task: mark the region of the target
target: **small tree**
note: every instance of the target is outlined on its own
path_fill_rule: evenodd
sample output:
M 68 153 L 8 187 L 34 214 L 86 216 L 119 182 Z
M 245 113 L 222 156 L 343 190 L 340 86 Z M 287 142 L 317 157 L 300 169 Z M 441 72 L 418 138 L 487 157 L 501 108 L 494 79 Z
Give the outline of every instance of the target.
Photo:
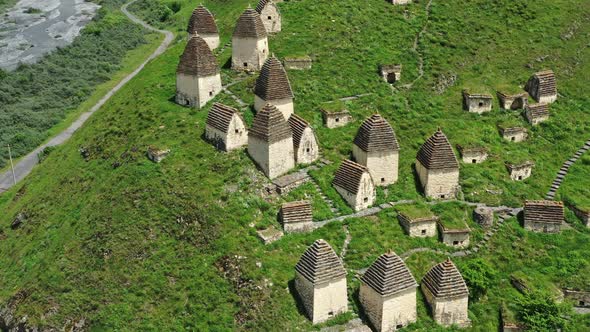
M 492 267 L 488 262 L 481 258 L 477 258 L 469 261 L 462 265 L 460 269 L 461 273 L 465 280 L 470 290 L 470 298 L 473 300 L 478 300 L 481 296 L 485 295 L 488 288 L 490 288 L 497 275 L 497 270 Z
M 566 311 L 566 307 L 555 302 L 551 295 L 544 292 L 536 291 L 526 293 L 517 303 L 520 307 L 518 314 L 519 318 L 526 326 L 530 331 L 555 331 L 564 327 L 566 322 L 564 318 Z

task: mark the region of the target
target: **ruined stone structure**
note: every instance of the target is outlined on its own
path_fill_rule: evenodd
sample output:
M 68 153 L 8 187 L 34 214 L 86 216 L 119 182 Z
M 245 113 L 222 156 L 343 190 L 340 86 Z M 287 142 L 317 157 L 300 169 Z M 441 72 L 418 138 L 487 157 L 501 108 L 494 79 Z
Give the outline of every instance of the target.
M 222 89 L 220 70 L 216 59 L 211 50 L 204 39 L 199 36 L 194 35 L 189 40 L 181 57 L 177 68 L 176 91 L 176 103 L 185 106 L 193 107 L 199 109 L 216 96 Z
M 480 163 L 488 159 L 488 152 L 485 147 L 472 145 L 466 146 L 457 145 L 457 149 L 458 149 L 461 155 L 462 159 L 464 163 L 469 163 L 473 164 Z
M 526 93 L 510 94 L 498 91 L 497 96 L 499 100 L 501 108 L 507 110 L 523 110 L 528 103 L 528 94 Z
M 254 9 L 248 8 L 239 18 L 232 37 L 232 69 L 244 71 L 257 71 L 261 69 L 269 55 L 269 51 L 267 33 L 259 14 Z
M 255 97 L 255 102 L 254 106 L 257 111 L 261 110 L 267 103 L 272 104 L 278 108 L 287 121 L 294 111 L 293 99 L 294 97 L 292 90 L 287 74 L 279 60 L 272 55 L 264 64 L 256 83 L 254 91 Z
M 163 159 L 167 157 L 171 150 L 167 149 L 160 149 L 156 147 L 152 146 L 149 146 L 147 150 L 147 155 L 148 159 L 156 163 L 160 163 Z
M 401 63 L 396 65 L 381 65 L 380 68 L 380 72 L 383 79 L 387 82 L 391 84 L 398 82 L 401 78 L 402 67 Z
M 574 307 L 583 308 L 590 308 L 590 291 L 577 290 L 571 289 L 563 289 L 562 291 L 564 295 L 565 298 L 573 302 L 574 303 Z
M 467 327 L 471 325 L 468 315 L 468 298 L 469 292 L 466 284 L 462 276 L 459 271 L 451 260 L 447 260 L 435 266 L 426 274 L 422 280 L 421 288 L 433 314 L 433 319 L 439 324 L 445 326 L 450 326 L 455 324 L 461 327 Z
M 581 220 L 586 227 L 590 228 L 590 210 L 587 210 L 568 203 L 568 206 L 571 211 Z
M 345 109 L 340 111 L 333 111 L 322 109 L 321 111 L 323 119 L 324 125 L 328 128 L 336 128 L 344 126 L 352 121 L 352 117 L 349 111 Z
M 241 147 L 247 144 L 248 140 L 248 133 L 245 122 L 239 111 L 231 107 L 215 102 L 208 114 L 206 122 L 205 137 L 209 141 L 218 149 L 224 151 L 230 151 Z
M 311 229 L 313 224 L 312 213 L 312 207 L 310 201 L 297 201 L 293 202 L 284 203 L 281 207 L 279 214 L 279 219 L 283 226 L 284 232 L 291 232 L 306 231 Z
M 525 161 L 524 163 L 516 164 L 512 164 L 508 163 L 506 166 L 509 172 L 511 180 L 516 181 L 521 181 L 526 179 L 530 177 L 532 173 L 532 169 L 535 164 L 531 161 Z
M 319 239 L 312 244 L 305 252 L 300 259 L 296 266 L 295 288 L 304 306 L 308 316 L 313 324 L 321 323 L 334 317 L 337 315 L 348 311 L 346 272 L 342 263 L 329 244 L 324 239 Z
M 300 57 L 285 57 L 283 63 L 286 69 L 300 70 L 304 70 L 311 69 L 313 61 L 312 60 L 309 56 L 304 56 Z
M 469 246 L 470 242 L 470 231 L 469 227 L 465 224 L 463 224 L 463 227 L 455 228 L 451 228 L 447 227 L 443 222 L 439 220 L 438 223 L 438 227 L 441 239 L 443 243 L 449 246 L 459 248 L 465 248 Z
M 406 233 L 407 234 L 412 237 L 432 237 L 437 235 L 437 227 L 438 217 L 433 215 L 420 217 L 414 217 L 402 212 L 399 212 L 397 217 L 400 224 Z
M 554 201 L 542 200 L 532 201 L 526 200 L 524 207 L 524 228 L 531 231 L 549 233 L 555 233 L 560 232 L 561 225 L 564 221 L 564 206 L 562 201 Z
M 555 75 L 553 71 L 549 70 L 544 71 L 538 72 L 533 75 L 526 84 L 525 89 L 530 95 L 534 99 L 539 103 L 551 103 L 557 100 L 557 92 Z
M 526 128 L 520 127 L 501 127 L 500 130 L 503 137 L 505 139 L 509 141 L 516 142 L 520 142 L 525 141 L 528 137 L 528 132 Z
M 255 10 L 259 13 L 267 33 L 276 33 L 281 31 L 282 25 L 282 21 L 280 12 L 277 6 L 273 0 L 260 0 Z
M 395 331 L 406 326 L 411 323 L 415 322 L 417 318 L 416 301 L 416 289 L 418 285 L 408 268 L 399 256 L 391 251 L 382 255 L 372 264 L 361 278 L 361 283 L 359 293 L 359 299 L 370 322 L 377 331 Z
M 456 197 L 459 190 L 459 164 L 447 138 L 439 127 L 436 133 L 429 138 L 422 146 L 418 152 L 415 167 L 424 191 L 424 194 L 428 197 L 439 199 L 448 199 Z
M 473 215 L 474 221 L 480 225 L 484 227 L 492 227 L 494 223 L 494 214 L 493 210 L 487 207 L 478 207 L 474 210 Z
M 308 173 L 304 170 L 300 170 L 300 171 L 281 176 L 272 180 L 273 185 L 275 186 L 275 190 L 278 194 L 282 195 L 286 194 L 292 190 L 297 188 L 303 184 L 312 180 Z
M 208 45 L 211 50 L 216 49 L 219 45 L 219 34 L 218 29 L 213 16 L 209 10 L 202 5 L 199 5 L 193 12 L 189 21 L 187 31 L 190 38 L 195 35 L 199 35 Z
M 286 173 L 295 166 L 293 146 L 293 134 L 291 128 L 278 109 L 274 105 L 267 104 L 262 110 L 257 113 L 254 119 L 253 124 L 248 134 L 248 153 L 263 171 L 270 180 Z
M 531 125 L 536 125 L 549 119 L 549 104 L 542 104 L 538 103 L 538 104 L 527 105 L 525 108 L 525 116 Z
M 308 122 L 296 114 L 292 114 L 288 121 L 293 133 L 293 140 L 295 156 L 295 162 L 298 164 L 308 164 L 316 161 L 319 157 L 319 146 L 313 130 L 310 126 Z
M 373 204 L 376 198 L 375 185 L 368 169 L 364 166 L 349 160 L 344 160 L 335 175 L 333 182 L 334 187 L 344 199 L 356 212 L 367 208 Z
M 481 114 L 486 112 L 490 112 L 492 109 L 493 101 L 493 97 L 488 94 L 472 94 L 467 90 L 463 90 L 463 103 L 464 109 L 472 113 L 476 113 Z
M 412 0 L 389 0 L 392 4 L 397 5 L 401 5 L 405 4 L 412 3 Z
M 374 181 L 376 186 L 387 186 L 396 182 L 398 178 L 399 158 L 399 152 L 400 148 L 394 131 L 390 124 L 379 114 L 374 114 L 363 122 L 356 135 L 353 146 L 352 155 L 356 162 L 367 167 Z
M 284 234 L 283 233 L 283 232 L 277 229 L 273 226 L 270 226 L 269 228 L 257 231 L 258 236 L 263 242 L 266 245 L 270 244 L 281 239 Z

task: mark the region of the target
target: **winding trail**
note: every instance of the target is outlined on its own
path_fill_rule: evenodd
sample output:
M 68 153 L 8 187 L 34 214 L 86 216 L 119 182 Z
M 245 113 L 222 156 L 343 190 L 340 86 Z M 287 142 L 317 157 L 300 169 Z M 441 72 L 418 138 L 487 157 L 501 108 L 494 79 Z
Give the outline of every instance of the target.
M 424 76 L 424 56 L 418 49 L 419 44 L 422 37 L 427 30 L 428 25 L 430 20 L 431 10 L 431 5 L 433 0 L 429 0 L 426 6 L 426 21 L 423 27 L 420 32 L 416 36 L 413 45 L 412 50 L 418 54 L 418 65 L 419 65 L 418 69 L 419 75 L 411 82 L 407 84 L 401 86 L 401 88 L 409 89 L 413 87 L 414 84 Z
M 579 149 L 578 149 L 574 155 L 564 163 L 558 172 L 556 177 L 552 184 L 550 189 L 547 194 L 545 198 L 548 200 L 553 200 L 565 177 L 568 173 L 571 166 L 585 153 L 590 149 L 590 140 L 589 140 Z
M 66 129 L 61 132 L 20 159 L 14 166 L 16 181 L 18 182 L 25 178 L 33 169 L 38 163 L 38 156 L 45 148 L 60 145 L 69 139 L 75 131 L 82 127 L 86 121 L 108 101 L 116 93 L 132 79 L 152 60 L 165 52 L 174 39 L 174 35 L 171 31 L 157 29 L 144 22 L 128 11 L 128 6 L 139 0 L 132 0 L 121 7 L 121 11 L 133 22 L 140 25 L 144 28 L 164 35 L 165 37 L 160 45 L 142 64 L 131 73 L 124 78 L 95 104 L 90 110 L 83 113 Z M 0 175 L 0 193 L 2 193 L 10 188 L 15 184 L 13 178 L 12 171 L 9 169 Z

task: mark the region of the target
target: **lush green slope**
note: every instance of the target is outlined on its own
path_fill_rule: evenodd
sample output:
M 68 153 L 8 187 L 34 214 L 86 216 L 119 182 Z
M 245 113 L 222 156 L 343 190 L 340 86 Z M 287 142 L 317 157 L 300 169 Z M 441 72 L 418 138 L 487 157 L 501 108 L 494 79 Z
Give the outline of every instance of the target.
M 55 150 L 20 186 L 0 196 L 0 271 L 3 281 L 0 300 L 35 326 L 56 327 L 83 319 L 96 330 L 291 330 L 312 328 L 293 297 L 293 268 L 306 246 L 323 237 L 340 253 L 346 236 L 342 223 L 333 223 L 310 234 L 290 235 L 267 247 L 255 237 L 256 230 L 274 224 L 281 198 L 260 196 L 267 181 L 243 151 L 221 154 L 202 140 L 206 112 L 183 108 L 173 104 L 175 68 L 184 43 L 180 42 L 144 70 L 63 146 Z M 296 111 L 315 125 L 324 156 L 335 163 L 312 174 L 344 214 L 350 211 L 329 185 L 338 162 L 350 153 L 352 139 L 362 119 L 377 110 L 391 121 L 402 144 L 400 182 L 378 193 L 380 201 L 419 197 L 412 171 L 412 161 L 422 141 L 441 125 L 453 143 L 483 142 L 493 154 L 485 164 L 462 166 L 461 181 L 466 199 L 519 206 L 524 198 L 542 198 L 562 162 L 589 138 L 587 78 L 589 70 L 590 8 L 586 1 L 493 1 L 474 0 L 433 1 L 429 16 L 423 2 L 396 8 L 383 1 L 340 1 L 336 7 L 332 2 L 304 0 L 280 4 L 285 19 L 283 32 L 270 40 L 271 50 L 279 56 L 308 53 L 316 59 L 313 70 L 289 73 L 296 96 Z M 530 276 L 532 287 L 540 289 L 579 283 L 578 276 L 589 269 L 590 234 L 568 213 L 573 228 L 558 235 L 529 234 L 512 219 L 480 254 L 455 260 L 466 275 L 482 262 L 488 265 L 487 293 L 472 301 L 470 312 L 474 331 L 497 330 L 499 305 L 504 301 L 518 312 L 522 296 L 508 284 L 510 274 L 517 272 Z M 532 130 L 531 140 L 520 144 L 503 143 L 496 130 L 497 122 L 512 120 L 528 127 L 520 115 L 495 111 L 480 117 L 461 111 L 460 91 L 464 87 L 519 88 L 533 71 L 552 67 L 557 73 L 561 98 L 552 108 L 552 120 Z M 349 296 L 353 312 L 333 323 L 342 322 L 358 313 L 356 269 L 364 268 L 388 248 L 400 254 L 417 247 L 442 248 L 434 239 L 410 239 L 404 235 L 391 208 L 373 217 L 348 219 L 345 223 L 352 239 L 344 262 L 349 270 Z M 347 104 L 357 122 L 334 131 L 322 128 L 318 109 L 323 102 L 359 93 L 373 94 Z M 223 42 L 229 41 L 233 23 L 248 1 L 205 1 L 218 18 Z M 377 64 L 384 62 L 403 62 L 402 86 L 419 77 L 419 56 L 424 55 L 424 75 L 410 88 L 392 89 L 376 75 Z M 537 165 L 533 177 L 523 183 L 510 183 L 503 162 L 522 157 L 534 159 Z M 418 281 L 443 256 L 429 252 L 411 254 L 407 262 Z M 174 1 L 181 6 L 166 22 L 181 32 L 197 1 Z M 429 318 L 425 304 L 419 300 L 419 322 L 408 330 L 444 331 Z M 149 144 L 172 149 L 171 155 L 160 164 L 150 163 L 143 154 Z M 587 318 L 567 313 L 566 331 L 583 331 L 590 323 Z M 245 100 L 252 101 L 253 76 L 231 88 Z M 331 213 L 315 195 L 318 220 Z M 456 77 L 455 85 L 437 91 L 444 77 Z M 9 226 L 18 213 L 28 216 L 18 229 Z M 225 84 L 239 76 L 224 68 L 223 77 Z M 292 199 L 302 197 L 313 188 L 305 187 L 291 194 Z M 464 207 L 451 204 L 447 215 L 457 215 Z M 220 63 L 226 63 L 232 53 L 227 48 L 220 56 Z M 232 105 L 232 99 L 223 93 L 216 99 Z M 484 231 L 472 224 L 476 241 Z M 414 37 L 427 26 L 413 51 Z M 80 147 L 89 152 L 85 160 L 79 153 Z M 502 190 L 502 194 L 491 195 L 486 189 Z M 478 284 L 471 279 L 472 293 Z
M 56 50 L 34 65 L 24 65 L 12 72 L 7 73 L 0 71 L 0 147 L 0 170 L 4 167 L 8 159 L 8 152 L 5 145 L 12 144 L 14 157 L 25 155 L 47 139 L 50 129 L 75 110 L 92 95 L 98 85 L 107 82 L 122 69 L 128 72 L 125 55 L 130 51 L 145 43 L 147 32 L 140 27 L 131 23 L 118 9 L 126 1 L 120 0 L 99 1 L 102 6 L 94 21 L 87 25 L 79 37 L 69 46 Z M 153 40 L 151 35 L 148 40 Z

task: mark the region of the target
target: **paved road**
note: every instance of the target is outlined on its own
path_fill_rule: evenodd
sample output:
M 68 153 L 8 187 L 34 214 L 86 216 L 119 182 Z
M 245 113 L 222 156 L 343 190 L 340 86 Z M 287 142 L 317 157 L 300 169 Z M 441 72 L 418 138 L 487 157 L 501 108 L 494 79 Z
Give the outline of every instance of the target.
M 129 19 L 149 30 L 164 34 L 165 38 L 159 47 L 149 57 L 146 61 L 141 64 L 138 68 L 123 79 L 88 111 L 81 114 L 79 118 L 66 129 L 19 160 L 15 165 L 15 172 L 17 183 L 27 176 L 38 162 L 38 154 L 47 147 L 59 145 L 68 140 L 76 130 L 80 128 L 90 117 L 94 113 L 98 110 L 117 92 L 141 71 L 147 63 L 162 54 L 168 47 L 174 39 L 174 35 L 171 31 L 160 30 L 152 27 L 135 16 L 127 10 L 127 7 L 138 0 L 133 0 L 122 6 L 121 10 Z M 4 192 L 14 185 L 12 173 L 10 169 L 4 173 L 0 174 L 0 193 Z

